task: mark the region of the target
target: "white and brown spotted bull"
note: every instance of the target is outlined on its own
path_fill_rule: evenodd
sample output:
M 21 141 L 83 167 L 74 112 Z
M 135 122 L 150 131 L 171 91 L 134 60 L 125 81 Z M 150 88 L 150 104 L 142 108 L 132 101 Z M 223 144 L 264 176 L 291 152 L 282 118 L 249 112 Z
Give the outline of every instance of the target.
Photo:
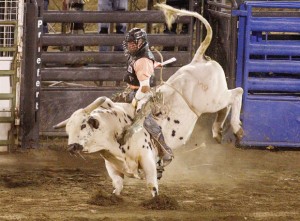
M 162 110 L 158 111 L 156 117 L 157 123 L 161 126 L 167 145 L 174 149 L 179 147 L 186 143 L 192 133 L 197 119 L 204 113 L 218 113 L 212 127 L 212 131 L 213 137 L 220 141 L 222 128 L 230 110 L 231 110 L 231 116 L 230 123 L 234 133 L 239 139 L 243 134 L 240 119 L 240 114 L 243 90 L 242 88 L 228 89 L 223 69 L 217 62 L 206 58 L 204 54 L 211 41 L 212 35 L 212 31 L 210 25 L 202 16 L 197 13 L 183 10 L 179 10 L 163 4 L 156 4 L 160 9 L 164 11 L 168 22 L 170 23 L 170 18 L 178 16 L 192 16 L 197 18 L 203 22 L 207 30 L 207 36 L 198 49 L 191 63 L 182 67 L 164 83 L 156 89 L 163 94 L 164 100 L 164 104 Z M 106 167 L 111 178 L 112 178 L 115 194 L 120 194 L 123 187 L 123 180 L 124 176 L 134 177 L 138 178 L 145 177 L 147 184 L 153 196 L 158 195 L 158 189 L 156 165 L 158 153 L 147 131 L 143 128 L 141 128 L 129 138 L 124 145 L 119 145 L 118 140 L 122 133 L 125 126 L 131 124 L 135 111 L 131 104 L 119 103 L 114 103 L 109 99 L 104 97 L 100 97 L 90 105 L 73 113 L 69 119 L 55 126 L 58 127 L 66 126 L 66 130 L 69 136 L 68 143 L 72 151 L 77 150 L 81 150 L 88 153 L 100 152 L 105 160 Z
M 73 113 L 69 119 L 56 125 L 55 128 L 66 126 L 66 131 L 68 135 L 68 147 L 71 152 L 81 151 L 85 153 L 89 153 L 100 152 L 100 155 L 104 158 L 106 167 L 109 175 L 112 179 L 114 188 L 113 194 L 119 195 L 123 188 L 123 182 L 124 176 L 141 179 L 145 178 L 148 186 L 151 190 L 154 197 L 158 192 L 158 187 L 156 169 L 156 165 L 158 153 L 157 149 L 150 137 L 149 133 L 142 127 L 123 145 L 119 145 L 118 141 L 125 127 L 132 124 L 135 111 L 134 107 L 130 104 L 126 103 L 114 103 L 108 98 L 104 97 L 100 97 L 91 104 L 84 108 L 78 110 Z

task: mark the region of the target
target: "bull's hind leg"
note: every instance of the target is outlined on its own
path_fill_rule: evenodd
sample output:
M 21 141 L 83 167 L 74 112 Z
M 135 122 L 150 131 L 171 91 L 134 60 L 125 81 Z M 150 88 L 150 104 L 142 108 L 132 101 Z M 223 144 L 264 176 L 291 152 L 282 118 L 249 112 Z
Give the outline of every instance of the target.
M 219 144 L 222 140 L 222 130 L 226 119 L 229 113 L 230 109 L 229 105 L 228 107 L 226 107 L 217 112 L 215 120 L 212 127 L 213 138 L 215 138 Z
M 242 138 L 244 133 L 242 128 L 241 126 L 240 115 L 242 103 L 243 88 L 236 88 L 231 90 L 230 90 L 232 94 L 231 100 L 232 106 L 231 118 L 230 123 L 232 127 L 233 131 L 237 138 L 237 139 L 241 139 Z
M 113 193 L 117 195 L 120 195 L 121 191 L 122 191 L 123 187 L 124 174 L 123 174 L 119 172 L 114 169 L 109 161 L 105 160 L 105 162 L 106 168 L 110 177 L 111 177 L 114 189 Z

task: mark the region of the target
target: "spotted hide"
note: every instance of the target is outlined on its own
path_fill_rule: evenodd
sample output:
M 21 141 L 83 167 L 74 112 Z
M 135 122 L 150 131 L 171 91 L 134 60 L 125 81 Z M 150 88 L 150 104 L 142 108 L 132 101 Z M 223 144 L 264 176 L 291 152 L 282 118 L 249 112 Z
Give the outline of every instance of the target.
M 168 81 L 157 87 L 157 90 L 163 94 L 164 100 L 162 107 L 155 112 L 156 121 L 161 127 L 167 144 L 173 149 L 180 147 L 188 140 L 194 128 L 197 119 L 204 113 L 218 113 L 212 127 L 212 131 L 213 137 L 220 141 L 222 137 L 222 128 L 230 110 L 232 111 L 231 116 L 230 123 L 238 139 L 244 134 L 240 122 L 240 113 L 243 92 L 242 88 L 228 89 L 223 69 L 217 62 L 206 58 L 204 53 L 210 43 L 212 36 L 212 31 L 208 22 L 198 13 L 175 9 L 169 6 L 162 4 L 158 4 L 158 7 L 165 12 L 166 17 L 181 15 L 192 16 L 197 18 L 204 23 L 207 30 L 207 36 L 198 49 L 191 63 L 180 68 L 175 74 L 170 77 Z M 87 153 L 100 152 L 104 159 L 109 174 L 113 181 L 114 191 L 115 194 L 120 194 L 123 187 L 123 179 L 125 175 L 131 177 L 142 178 L 141 172 L 142 170 L 148 186 L 153 196 L 158 194 L 158 189 L 156 169 L 157 150 L 152 143 L 146 130 L 142 128 L 135 133 L 123 146 L 120 146 L 117 140 L 124 128 L 130 124 L 134 114 L 134 110 L 131 104 L 113 103 L 109 98 L 101 97 L 85 108 L 78 110 L 67 120 L 55 126 L 60 127 L 66 125 L 66 130 L 69 137 L 68 143 L 71 150 L 82 150 Z
M 156 168 L 157 154 L 157 150 L 152 142 L 148 133 L 144 128 L 140 128 L 124 145 L 120 145 L 117 141 L 120 137 L 125 127 L 132 124 L 135 110 L 131 104 L 123 103 L 114 103 L 108 98 L 104 97 L 100 97 L 91 104 L 84 108 L 74 112 L 69 119 L 55 126 L 55 128 L 59 128 L 65 123 L 68 139 L 68 147 L 71 152 L 81 151 L 85 153 L 90 153 L 99 152 L 104 159 L 108 173 L 113 182 L 114 189 L 113 193 L 119 195 L 123 188 L 123 182 L 124 176 L 141 179 L 145 178 L 148 186 L 153 196 L 158 195 L 158 188 Z

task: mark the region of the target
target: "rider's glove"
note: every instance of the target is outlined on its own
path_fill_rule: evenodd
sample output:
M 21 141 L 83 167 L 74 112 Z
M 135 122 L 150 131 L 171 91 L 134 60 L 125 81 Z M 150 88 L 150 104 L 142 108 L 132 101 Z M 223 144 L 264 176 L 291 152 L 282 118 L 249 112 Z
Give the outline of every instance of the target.
M 134 108 L 136 108 L 138 103 L 138 100 L 135 98 L 134 97 L 131 103 Z

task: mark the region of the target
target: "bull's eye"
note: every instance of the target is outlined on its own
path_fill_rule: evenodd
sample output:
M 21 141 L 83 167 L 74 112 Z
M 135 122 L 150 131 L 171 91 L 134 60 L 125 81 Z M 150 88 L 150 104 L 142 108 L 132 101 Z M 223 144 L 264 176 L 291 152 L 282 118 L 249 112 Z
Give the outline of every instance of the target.
M 82 124 L 84 125 L 81 125 L 81 129 L 82 131 L 85 127 L 86 129 L 86 124 Z
M 93 117 L 90 117 L 87 122 L 92 128 L 97 129 L 98 129 L 100 124 L 98 120 Z

